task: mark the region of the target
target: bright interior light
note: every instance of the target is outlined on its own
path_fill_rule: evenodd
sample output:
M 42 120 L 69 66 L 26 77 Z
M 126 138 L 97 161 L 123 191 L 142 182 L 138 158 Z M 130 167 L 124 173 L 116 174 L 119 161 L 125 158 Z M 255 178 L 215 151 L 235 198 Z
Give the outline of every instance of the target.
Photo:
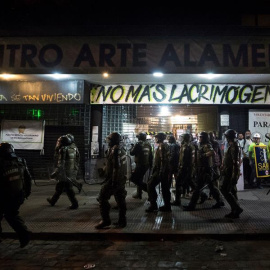
M 105 73 L 104 71 L 103 76 L 105 78 L 109 77 L 109 75 L 106 71 Z
M 67 74 L 53 73 L 55 74 L 49 74 L 48 76 L 53 78 L 56 79 L 64 79 L 69 77 L 69 75 Z
M 198 120 L 197 119 L 197 115 L 175 115 L 171 117 L 171 124 L 197 124 Z
M 16 75 L 4 73 L 0 75 L 1 78 L 9 80 L 7 79 L 11 79 L 15 77 Z
M 166 106 L 161 106 L 160 109 L 160 114 L 159 112 L 158 116 L 170 116 L 171 114 L 171 113 L 168 107 Z
M 221 74 L 217 74 L 210 73 L 206 74 L 199 74 L 199 76 L 207 79 L 212 79 L 222 76 Z
M 154 72 L 153 75 L 155 77 L 163 77 L 164 74 L 160 72 Z

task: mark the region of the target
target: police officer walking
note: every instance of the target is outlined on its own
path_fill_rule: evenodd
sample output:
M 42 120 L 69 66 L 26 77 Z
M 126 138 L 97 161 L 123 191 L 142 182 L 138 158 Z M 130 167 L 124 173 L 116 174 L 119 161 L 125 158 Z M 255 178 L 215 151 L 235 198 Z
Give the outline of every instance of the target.
M 179 144 L 176 143 L 176 140 L 174 136 L 173 135 L 169 135 L 171 136 L 168 136 L 169 154 L 169 173 L 168 175 L 169 187 L 171 187 L 173 178 L 173 175 L 176 179 L 177 170 L 179 159 L 179 154 L 180 148 Z
M 213 184 L 213 159 L 214 151 L 211 144 L 210 145 L 209 137 L 207 132 L 204 131 L 199 134 L 199 142 L 198 147 L 195 151 L 195 155 L 196 177 L 197 177 L 196 182 L 196 187 L 194 191 L 189 204 L 183 207 L 183 210 L 187 211 L 191 211 L 195 209 L 198 200 L 202 192 L 202 188 L 207 184 L 213 197 L 216 201 L 216 204 L 211 207 L 214 208 L 219 208 L 225 205 L 221 198 L 220 190 Z
M 147 187 L 150 205 L 146 212 L 153 212 L 158 210 L 157 203 L 157 197 L 156 186 L 161 182 L 161 188 L 164 202 L 163 206 L 159 207 L 159 211 L 167 212 L 171 212 L 171 208 L 170 201 L 171 198 L 170 189 L 168 178 L 168 174 L 169 168 L 168 169 L 169 155 L 169 148 L 167 143 L 163 143 L 167 136 L 163 132 L 159 132 L 155 137 L 156 143 L 158 144 L 158 148 L 156 150 L 155 154 L 153 172 L 148 182 Z
M 74 178 L 72 180 L 74 186 L 78 189 L 79 193 L 81 192 L 82 188 L 82 183 L 79 183 L 76 179 L 76 177 L 78 173 L 80 162 L 80 154 L 77 145 L 75 143 L 74 137 L 73 135 L 69 133 L 69 134 L 65 135 L 70 138 L 71 143 L 68 147 L 69 149 L 73 149 L 73 150 L 75 153 L 74 171 Z
M 229 204 L 231 208 L 231 212 L 225 215 L 226 218 L 234 218 L 232 219 L 238 218 L 243 211 L 239 204 L 236 193 L 237 189 L 236 185 L 240 174 L 240 150 L 236 141 L 235 142 L 236 137 L 236 133 L 233 129 L 228 129 L 224 134 L 226 139 L 228 143 L 228 149 L 225 154 L 222 167 L 223 183 L 221 187 L 221 191 L 223 195 Z
M 183 134 L 183 140 L 181 144 L 179 156 L 178 167 L 178 173 L 176 179 L 176 186 L 175 199 L 171 204 L 176 206 L 180 206 L 181 204 L 181 193 L 183 193 L 183 190 L 188 190 L 189 185 L 190 186 L 194 186 L 192 184 L 192 176 L 194 164 L 194 154 L 195 148 L 193 144 L 191 144 L 191 138 L 190 134 L 186 133 L 187 134 Z
M 58 154 L 59 155 L 55 154 L 58 158 L 55 163 L 55 167 L 54 171 L 51 175 L 52 180 L 55 178 L 59 181 L 57 182 L 54 195 L 50 198 L 47 198 L 47 200 L 53 207 L 60 197 L 63 192 L 65 191 L 71 203 L 69 209 L 78 209 L 78 202 L 75 196 L 75 193 L 73 189 L 73 180 L 76 179 L 77 172 L 76 159 L 77 150 L 68 146 L 72 145 L 71 144 L 71 139 L 66 135 L 62 135 L 64 136 L 59 137 L 57 142 L 56 149 L 58 149 Z
M 142 191 L 148 192 L 147 191 L 147 184 L 143 182 L 144 175 L 145 175 L 148 170 L 152 168 L 153 157 L 151 145 L 146 141 L 146 133 L 142 132 L 137 135 L 138 141 L 133 147 L 130 151 L 130 155 L 135 156 L 135 160 L 136 166 L 134 172 L 133 171 L 131 177 L 130 181 L 137 185 L 137 192 L 133 198 L 143 199 L 142 198 Z
M 119 215 L 118 222 L 114 223 L 117 227 L 122 228 L 126 227 L 127 222 L 126 219 L 126 200 L 125 200 L 127 193 L 125 189 L 126 177 L 127 170 L 126 163 L 126 152 L 122 146 L 120 146 L 121 136 L 118 132 L 112 132 L 107 138 L 109 146 L 107 157 L 107 161 L 106 165 L 105 172 L 106 179 L 101 188 L 99 195 L 99 202 L 100 212 L 102 219 L 95 227 L 97 229 L 102 229 L 107 227 L 111 225 L 111 221 L 109 213 L 111 207 L 109 201 L 111 196 L 114 195 L 119 211 Z
M 31 193 L 32 178 L 27 167 L 25 159 L 16 156 L 13 145 L 5 142 L 0 144 L 0 234 L 2 232 L 1 222 L 4 216 L 8 223 L 14 230 L 17 234 L 19 239 L 21 248 L 25 247 L 30 241 L 30 232 L 25 224 L 24 220 L 19 216 L 19 209 L 26 197 L 27 199 Z

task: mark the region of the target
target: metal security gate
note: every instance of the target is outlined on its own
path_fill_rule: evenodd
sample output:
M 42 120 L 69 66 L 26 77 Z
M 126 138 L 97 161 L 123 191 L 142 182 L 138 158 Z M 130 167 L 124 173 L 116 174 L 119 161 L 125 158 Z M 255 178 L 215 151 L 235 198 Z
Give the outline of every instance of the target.
M 108 105 L 103 107 L 103 120 L 102 141 L 112 132 L 117 131 L 126 137 L 131 141 L 135 139 L 137 132 L 142 131 L 157 132 L 161 131 L 166 132 L 172 132 L 175 125 L 176 126 L 181 126 L 186 133 L 190 128 L 190 132 L 195 133 L 205 130 L 206 131 L 218 130 L 218 113 L 217 106 L 212 106 L 180 105 L 172 105 L 168 106 L 154 105 L 125 105 L 121 106 L 117 105 Z
M 90 112 L 89 105 L 79 104 L 81 105 L 49 104 L 40 104 L 42 105 L 30 104 L 28 105 L 20 104 L 18 105 L 0 105 L 0 120 L 4 119 L 13 120 L 45 120 L 45 128 L 44 151 L 36 150 L 16 150 L 17 155 L 25 158 L 29 167 L 36 179 L 47 179 L 53 168 L 53 154 L 57 139 L 62 135 L 69 133 L 73 134 L 81 156 L 80 169 L 78 177 L 84 177 L 85 165 L 85 158 L 89 156 L 88 151 L 89 140 Z M 85 148 L 85 140 L 87 144 Z M 86 124 L 85 121 L 89 121 Z

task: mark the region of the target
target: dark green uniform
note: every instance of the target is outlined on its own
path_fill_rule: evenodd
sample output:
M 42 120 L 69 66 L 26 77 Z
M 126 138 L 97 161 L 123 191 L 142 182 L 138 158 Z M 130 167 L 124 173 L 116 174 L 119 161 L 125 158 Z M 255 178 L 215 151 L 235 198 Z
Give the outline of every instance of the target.
M 132 172 L 131 178 L 131 182 L 135 183 L 136 185 L 144 191 L 147 192 L 147 184 L 143 182 L 143 178 L 148 169 L 152 167 L 153 157 L 151 144 L 146 141 L 141 141 L 140 139 L 134 146 L 129 153 L 133 156 L 135 156 L 135 160 L 136 166 L 134 172 Z
M 191 198 L 189 205 L 188 205 L 190 210 L 194 209 L 201 194 L 201 189 L 207 184 L 213 197 L 216 201 L 217 202 L 216 207 L 217 208 L 224 205 L 224 204 L 221 199 L 221 195 L 219 190 L 214 184 L 212 180 L 213 176 L 213 160 L 212 156 L 214 155 L 214 151 L 211 144 L 209 143 L 199 143 L 198 146 L 195 151 L 195 155 L 196 161 L 195 159 L 196 181 L 196 187 Z M 212 154 L 205 156 L 207 155 L 205 154 L 210 152 Z
M 29 242 L 29 232 L 25 224 L 23 219 L 19 215 L 19 208 L 23 203 L 25 199 L 30 195 L 31 191 L 31 187 L 32 179 L 27 167 L 25 160 L 19 157 L 17 157 L 14 153 L 10 154 L 10 155 L 0 159 L 0 233 L 2 232 L 1 221 L 4 216 L 8 223 L 14 230 L 18 235 L 22 248 Z
M 243 210 L 241 209 L 237 199 L 237 189 L 236 185 L 239 177 L 240 175 L 240 161 L 239 148 L 236 142 L 230 142 L 229 145 L 228 149 L 225 154 L 223 162 L 222 174 L 223 176 L 223 182 L 221 187 L 221 191 L 223 195 L 229 204 L 231 208 L 232 213 L 235 214 L 235 217 L 238 217 L 239 215 Z
M 151 206 L 152 209 L 157 209 L 157 197 L 156 186 L 160 183 L 161 183 L 162 195 L 163 195 L 164 205 L 166 208 L 170 209 L 170 198 L 171 200 L 170 188 L 168 179 L 169 165 L 169 148 L 167 143 L 160 143 L 155 153 L 153 172 L 151 177 L 148 182 L 147 187 L 149 199 Z
M 78 169 L 77 160 L 77 147 L 72 147 L 72 145 L 64 146 L 59 149 L 58 158 L 55 170 L 53 174 L 57 177 L 58 182 L 56 186 L 55 192 L 51 199 L 47 199 L 53 207 L 64 191 L 65 191 L 68 197 L 72 204 L 70 207 L 72 210 L 78 208 L 78 202 L 75 196 L 75 193 L 73 189 L 73 185 L 72 180 L 77 178 L 76 177 Z
M 171 188 L 173 176 L 176 178 L 177 172 L 178 163 L 179 159 L 179 155 L 180 147 L 176 142 L 173 142 L 168 144 L 169 146 L 169 170 L 168 177 L 169 185 Z
M 190 142 L 187 142 L 183 141 L 180 148 L 179 158 L 178 169 L 178 173 L 176 179 L 176 186 L 175 201 L 174 205 L 180 205 L 180 199 L 182 191 L 183 190 L 188 190 L 188 187 L 191 186 L 193 187 L 192 182 L 192 176 L 194 164 L 194 153 L 195 149 L 194 145 Z
M 109 224 L 111 223 L 109 214 L 110 210 L 110 205 L 109 201 L 112 195 L 114 195 L 116 201 L 118 206 L 119 212 L 119 218 L 118 223 L 122 224 L 126 222 L 126 203 L 125 199 L 127 194 L 125 187 L 127 170 L 126 163 L 126 153 L 124 149 L 118 145 L 114 145 L 113 147 L 109 148 L 107 156 L 107 161 L 105 170 L 106 180 L 102 186 L 99 195 L 99 203 L 101 216 L 104 223 Z

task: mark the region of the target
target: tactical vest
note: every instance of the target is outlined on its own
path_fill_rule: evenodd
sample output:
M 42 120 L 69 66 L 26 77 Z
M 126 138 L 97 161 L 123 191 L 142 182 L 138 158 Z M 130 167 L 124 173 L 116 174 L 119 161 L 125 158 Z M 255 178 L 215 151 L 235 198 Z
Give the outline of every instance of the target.
M 0 168 L 1 174 L 1 187 L 3 187 L 3 191 L 8 194 L 12 194 L 15 195 L 21 192 L 24 188 L 24 172 L 25 168 L 24 163 L 22 158 L 17 157 L 13 157 L 13 158 L 1 160 L 1 170 Z
M 118 169 L 118 173 L 117 180 L 121 181 L 126 179 L 127 171 L 127 167 L 126 152 L 123 147 L 118 147 L 120 146 L 116 145 L 109 149 L 107 159 L 106 170 L 106 174 L 109 179 L 111 179 L 113 176 L 115 168 L 116 169 Z
M 78 149 L 75 144 L 71 144 L 71 145 L 63 147 L 62 146 L 59 152 L 59 159 L 60 165 L 58 162 L 58 167 L 62 166 L 61 165 L 62 160 L 64 160 L 65 164 L 65 170 L 68 171 L 78 170 L 79 164 L 79 153 Z
M 167 169 L 169 164 L 169 147 L 167 143 L 162 143 L 156 150 L 155 155 L 155 159 L 154 164 L 155 168 L 161 169 L 161 166 L 163 166 L 163 170 Z
M 239 155 L 239 148 L 236 142 L 233 142 L 233 144 L 229 145 L 228 149 L 225 154 L 224 156 L 223 165 L 223 171 L 226 173 L 232 173 L 233 167 L 236 165 L 240 167 L 239 164 L 240 160 Z
M 135 154 L 135 163 L 139 166 L 149 167 L 149 162 L 152 149 L 150 144 L 148 142 L 140 141 L 137 144 L 138 150 Z
M 179 166 L 180 168 L 185 164 L 191 167 L 193 166 L 192 162 L 194 157 L 194 153 L 195 147 L 190 143 L 183 142 L 181 145 L 180 149 L 179 158 Z
M 209 143 L 205 143 L 207 144 L 198 144 L 197 155 L 196 153 L 197 161 L 197 166 L 200 167 L 212 167 L 213 165 L 213 160 L 212 156 L 206 157 L 202 155 L 212 150 L 213 151 L 214 151 L 211 144 Z

